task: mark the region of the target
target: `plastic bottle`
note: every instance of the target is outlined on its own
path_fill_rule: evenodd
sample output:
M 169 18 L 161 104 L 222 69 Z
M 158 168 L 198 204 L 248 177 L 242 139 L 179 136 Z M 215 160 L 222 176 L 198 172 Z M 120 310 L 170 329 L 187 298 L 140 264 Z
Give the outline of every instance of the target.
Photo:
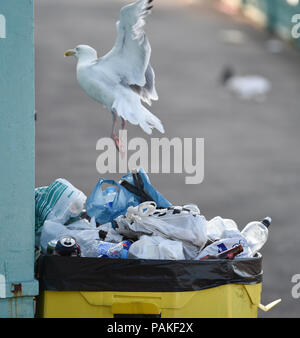
M 108 249 L 107 253 L 107 257 L 112 258 L 120 258 L 124 259 L 128 258 L 128 252 L 132 242 L 130 241 L 125 240 L 117 244 L 115 244 Z
M 81 246 L 82 250 L 82 257 L 98 257 L 98 248 L 100 243 L 102 242 L 101 239 L 92 239 L 85 243 L 84 242 L 84 246 Z
M 256 221 L 248 223 L 245 227 L 241 232 L 244 237 L 245 237 L 252 252 L 253 257 L 260 249 L 261 249 L 266 242 L 268 237 L 268 227 L 270 226 L 271 222 L 272 221 L 270 217 L 267 217 L 261 221 Z
M 108 257 L 108 252 L 110 248 L 115 246 L 117 244 L 108 242 L 100 241 L 98 243 L 96 251 L 97 251 L 97 255 L 96 256 L 101 258 Z
M 116 194 L 116 188 L 114 187 L 108 187 L 106 190 L 105 201 L 108 206 L 112 207 L 113 202 Z

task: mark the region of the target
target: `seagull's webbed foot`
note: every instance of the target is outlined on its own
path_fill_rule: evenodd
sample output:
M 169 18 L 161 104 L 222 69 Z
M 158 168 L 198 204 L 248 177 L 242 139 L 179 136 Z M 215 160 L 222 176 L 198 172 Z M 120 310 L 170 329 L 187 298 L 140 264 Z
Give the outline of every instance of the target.
M 120 152 L 122 158 L 124 158 L 125 152 L 123 144 L 121 143 L 117 135 L 113 134 L 111 136 L 115 143 L 116 147 L 118 151 L 119 152 Z

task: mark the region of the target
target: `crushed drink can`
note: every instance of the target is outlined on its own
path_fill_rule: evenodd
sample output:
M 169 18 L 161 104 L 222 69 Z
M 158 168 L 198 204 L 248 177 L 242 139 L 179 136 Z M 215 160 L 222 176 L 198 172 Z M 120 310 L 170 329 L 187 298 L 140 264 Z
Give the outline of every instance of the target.
M 75 256 L 80 257 L 81 255 L 81 249 L 75 238 L 70 236 L 63 236 L 58 240 L 56 245 L 55 248 L 55 255 L 64 256 Z
M 52 240 L 48 242 L 47 249 L 47 255 L 53 255 L 55 251 L 56 243 L 57 245 L 57 240 Z

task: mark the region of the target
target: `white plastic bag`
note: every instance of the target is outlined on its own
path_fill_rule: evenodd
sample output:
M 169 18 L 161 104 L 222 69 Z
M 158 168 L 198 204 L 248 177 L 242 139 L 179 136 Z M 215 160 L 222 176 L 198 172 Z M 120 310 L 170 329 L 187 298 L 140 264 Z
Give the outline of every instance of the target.
M 67 229 L 72 230 L 96 230 L 97 228 L 90 223 L 87 219 L 81 219 L 77 221 L 69 224 L 65 226 Z
M 142 235 L 150 235 L 159 236 L 168 239 L 179 241 L 193 245 L 197 247 L 200 251 L 207 241 L 206 228 L 206 221 L 205 217 L 198 214 L 182 211 L 174 213 L 174 209 L 170 210 L 165 209 L 153 213 L 153 215 L 146 216 L 136 215 L 130 215 L 130 219 L 120 215 L 116 220 L 118 225 L 117 232 L 125 236 L 133 237 L 135 233 L 138 238 Z
M 107 232 L 112 229 L 112 226 L 110 222 L 108 223 L 102 224 L 97 227 L 98 230 L 101 230 Z
M 35 244 L 38 248 L 40 244 L 40 237 L 43 225 L 46 220 L 51 220 L 59 223 L 64 224 L 72 218 L 78 217 L 83 210 L 86 200 L 86 196 L 81 191 L 74 187 L 71 183 L 64 179 L 61 178 L 54 181 L 53 183 L 46 187 L 40 187 L 35 189 Z
M 49 214 L 46 219 L 49 220 L 54 220 L 63 224 L 71 218 L 78 217 L 83 210 L 87 197 L 81 191 L 74 187 L 71 183 L 64 179 L 57 179 L 56 181 L 60 183 L 64 186 L 64 190 Z
M 110 222 L 102 225 L 101 225 L 97 228 L 100 233 L 102 231 L 104 234 L 104 236 L 102 237 L 103 241 L 108 242 L 115 243 L 119 243 L 123 240 L 123 236 L 121 235 L 114 229 L 113 228 Z
M 52 221 L 45 221 L 41 234 L 40 242 L 43 254 L 46 254 L 48 242 L 52 240 L 57 240 L 64 235 L 68 235 L 74 237 L 78 243 L 81 249 L 81 253 L 82 257 L 96 257 L 96 250 L 97 244 L 100 240 L 99 235 L 99 231 L 91 226 L 89 228 L 86 220 L 82 220 L 77 222 L 73 223 L 69 226 L 65 226 L 60 223 Z
M 222 252 L 230 249 L 238 245 L 242 245 L 243 249 L 243 252 L 237 255 L 236 258 L 248 258 L 252 256 L 251 251 L 245 238 L 245 237 L 240 234 L 239 234 L 235 231 L 229 230 L 223 234 L 228 237 L 219 240 L 214 242 L 201 251 L 199 255 L 195 259 L 199 259 L 207 255 L 216 255 Z
M 148 236 L 144 235 L 137 241 L 132 244 L 129 250 L 129 254 L 128 258 L 151 259 L 179 260 L 184 260 L 185 258 L 183 251 L 182 243 L 166 239 L 159 236 Z
M 186 260 L 194 260 L 198 256 L 200 251 L 199 247 L 193 245 L 186 242 L 182 242 L 183 250 L 184 255 Z
M 226 237 L 223 233 L 224 231 L 231 230 L 239 231 L 237 225 L 233 220 L 229 219 L 224 219 L 219 216 L 217 216 L 207 222 L 206 227 L 206 233 L 209 240 L 214 241 L 219 240 Z
M 107 233 L 106 237 L 105 238 L 105 242 L 118 243 L 122 242 L 123 240 L 123 236 L 117 233 L 114 229 L 110 229 Z

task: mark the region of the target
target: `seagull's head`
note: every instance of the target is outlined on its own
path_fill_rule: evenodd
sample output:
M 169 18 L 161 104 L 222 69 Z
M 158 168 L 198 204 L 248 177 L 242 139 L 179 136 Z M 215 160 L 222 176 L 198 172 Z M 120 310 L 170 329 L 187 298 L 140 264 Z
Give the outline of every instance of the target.
M 65 57 L 69 56 L 73 56 L 77 59 L 81 59 L 82 58 L 91 60 L 92 59 L 97 59 L 97 51 L 93 48 L 87 45 L 79 45 L 73 49 L 70 49 L 65 52 Z

